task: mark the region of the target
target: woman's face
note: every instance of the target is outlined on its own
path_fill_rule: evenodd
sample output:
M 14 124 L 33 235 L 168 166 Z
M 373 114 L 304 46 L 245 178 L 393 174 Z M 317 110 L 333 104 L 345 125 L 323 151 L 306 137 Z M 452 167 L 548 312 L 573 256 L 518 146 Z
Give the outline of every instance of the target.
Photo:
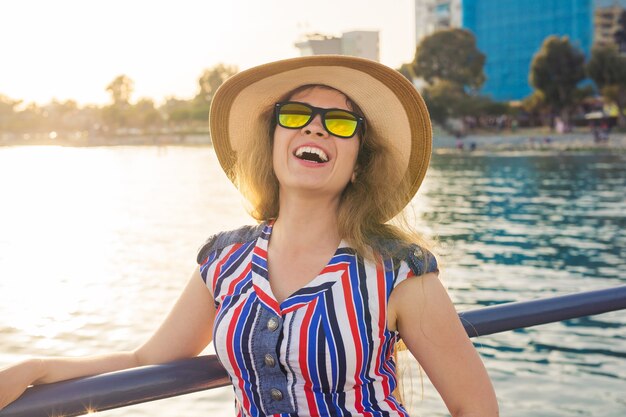
M 274 134 L 273 153 L 273 168 L 280 184 L 280 193 L 297 192 L 307 192 L 337 197 L 341 194 L 353 175 L 359 149 L 360 136 L 357 134 L 351 138 L 345 139 L 334 136 L 324 129 L 320 115 L 316 115 L 314 119 L 306 126 L 299 129 L 289 129 L 277 126 Z M 292 101 L 304 102 L 313 106 L 323 108 L 336 108 L 352 111 L 347 104 L 346 96 L 336 90 L 314 87 L 298 93 L 288 99 Z M 307 153 L 315 152 L 319 157 L 315 157 L 316 161 L 311 161 Z

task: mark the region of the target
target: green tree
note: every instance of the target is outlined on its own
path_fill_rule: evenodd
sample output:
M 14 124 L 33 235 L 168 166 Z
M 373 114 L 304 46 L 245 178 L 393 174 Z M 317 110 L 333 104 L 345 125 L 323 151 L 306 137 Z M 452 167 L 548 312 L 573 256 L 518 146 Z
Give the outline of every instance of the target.
M 191 114 L 193 105 L 191 101 L 178 99 L 170 96 L 160 108 L 161 111 L 164 115 L 164 117 L 170 127 L 181 127 L 192 120 Z
M 119 75 L 106 87 L 106 91 L 110 93 L 112 101 L 111 105 L 107 106 L 102 109 L 102 117 L 104 122 L 110 130 L 115 130 L 119 128 L 131 126 L 131 109 L 130 100 L 134 87 L 133 81 L 125 75 Z
M 585 58 L 583 52 L 573 46 L 567 37 L 548 36 L 543 43 L 541 49 L 535 54 L 531 63 L 529 79 L 532 86 L 542 93 L 546 104 L 559 114 L 565 123 L 569 123 L 571 109 L 577 104 L 576 100 L 579 95 L 577 91 L 577 84 L 585 78 L 584 67 Z
M 44 113 L 43 115 L 45 119 L 47 129 L 59 132 L 68 132 L 74 130 L 78 130 L 75 121 L 78 113 L 78 106 L 76 102 L 72 100 L 67 100 L 64 102 L 60 102 L 56 100 L 53 100 L 44 107 Z
M 461 86 L 453 82 L 446 80 L 441 80 L 424 90 L 423 95 L 433 121 L 445 126 L 447 119 L 454 117 L 463 116 L 463 109 L 467 108 L 468 96 Z
M 208 69 L 205 69 L 201 75 L 198 81 L 200 89 L 196 97 L 197 100 L 203 101 L 210 103 L 215 92 L 224 81 L 239 71 L 236 66 L 227 65 L 220 63 Z
M 134 82 L 130 78 L 125 75 L 119 75 L 106 87 L 106 91 L 110 93 L 112 100 L 113 104 L 128 104 L 131 96 L 134 89 Z
M 414 77 L 415 79 L 415 74 L 413 68 L 413 63 L 403 63 L 400 68 L 396 70 L 402 74 L 402 75 L 410 81 L 413 82 Z
M 21 100 L 14 100 L 6 96 L 0 94 L 0 131 L 8 131 L 12 129 L 16 113 L 15 109 L 21 102 Z
M 445 126 L 448 119 L 457 117 L 482 115 L 483 112 L 503 107 L 495 105 L 491 99 L 479 96 L 478 91 L 485 80 L 484 68 L 485 60 L 485 55 L 478 50 L 474 35 L 469 31 L 462 29 L 452 29 L 439 31 L 423 39 L 416 49 L 414 61 L 409 65 L 403 65 L 399 70 L 405 77 L 412 79 L 413 75 L 424 79 L 428 84 L 423 93 L 433 120 Z
M 159 112 L 155 107 L 153 100 L 148 98 L 141 98 L 131 109 L 131 122 L 132 126 L 143 129 L 145 131 L 154 128 L 158 128 L 162 123 L 162 118 Z
M 423 39 L 417 48 L 413 64 L 413 70 L 415 75 L 422 78 L 432 85 L 441 80 L 447 80 L 467 88 L 478 90 L 486 80 L 483 70 L 485 62 L 485 55 L 478 50 L 474 35 L 469 31 L 462 29 L 451 29 L 439 31 Z
M 211 101 L 214 94 L 222 83 L 231 76 L 237 73 L 237 67 L 220 63 L 210 68 L 203 71 L 198 81 L 199 85 L 199 91 L 193 101 L 190 111 L 190 116 L 194 121 L 207 122 Z
M 618 123 L 622 127 L 626 127 L 626 116 L 624 112 L 626 109 L 626 56 L 619 54 L 617 47 L 613 46 L 599 46 L 593 48 L 590 58 L 585 68 L 587 75 L 591 78 L 606 101 L 613 103 L 618 107 L 619 111 Z

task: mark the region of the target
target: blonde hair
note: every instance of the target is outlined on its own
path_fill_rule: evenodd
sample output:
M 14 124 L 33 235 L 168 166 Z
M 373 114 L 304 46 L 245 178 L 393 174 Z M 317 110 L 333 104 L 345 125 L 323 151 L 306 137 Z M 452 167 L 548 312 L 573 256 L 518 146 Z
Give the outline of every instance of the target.
M 338 230 L 341 237 L 347 241 L 360 256 L 371 259 L 374 253 L 368 248 L 373 247 L 380 252 L 385 252 L 386 248 L 375 244 L 380 239 L 396 239 L 406 244 L 415 243 L 427 248 L 432 246 L 410 226 L 403 211 L 405 204 L 404 198 L 409 188 L 398 167 L 396 150 L 377 134 L 375 125 L 369 125 L 366 120 L 365 133 L 360 135 L 361 144 L 356 164 L 355 181 L 348 183 L 342 194 L 338 210 Z M 249 202 L 248 212 L 258 221 L 267 221 L 278 217 L 279 205 L 279 183 L 273 169 L 273 138 L 276 124 L 273 104 L 271 108 L 265 109 L 259 116 L 266 127 L 267 137 L 252 138 L 250 146 L 244 151 L 238 154 L 234 172 L 237 187 Z M 330 86 L 314 84 L 301 86 L 284 95 L 278 102 L 284 101 L 303 91 L 314 88 L 328 89 L 337 91 L 346 97 L 346 103 L 352 111 L 364 117 L 363 110 L 344 93 Z M 401 377 L 401 369 L 397 368 L 397 386 L 393 394 L 401 403 L 403 399 Z M 407 349 L 401 341 L 395 345 L 394 360 L 398 364 L 398 351 Z

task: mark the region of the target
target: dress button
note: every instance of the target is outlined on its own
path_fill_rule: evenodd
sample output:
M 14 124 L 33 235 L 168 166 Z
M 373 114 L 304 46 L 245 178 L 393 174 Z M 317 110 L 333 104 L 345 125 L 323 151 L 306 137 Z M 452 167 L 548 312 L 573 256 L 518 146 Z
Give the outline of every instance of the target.
M 264 362 L 267 366 L 272 367 L 276 366 L 275 365 L 275 360 L 274 358 L 270 353 L 266 354 L 264 358 Z
M 267 327 L 270 331 L 274 331 L 278 328 L 279 324 L 278 320 L 274 317 L 273 317 L 269 319 L 267 323 Z
M 280 401 L 283 399 L 283 395 L 281 391 L 275 388 L 272 388 L 270 391 L 271 398 L 276 401 Z
M 421 248 L 417 247 L 416 247 L 413 252 L 414 256 L 419 260 L 423 260 L 424 256 L 424 254 Z

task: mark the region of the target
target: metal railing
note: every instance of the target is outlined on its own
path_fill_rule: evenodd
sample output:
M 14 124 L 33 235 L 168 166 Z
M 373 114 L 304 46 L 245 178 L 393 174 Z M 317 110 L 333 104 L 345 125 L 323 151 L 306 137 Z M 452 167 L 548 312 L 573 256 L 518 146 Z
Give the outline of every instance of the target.
M 0 417 L 28 417 L 75 416 L 97 411 L 101 411 L 223 386 L 230 384 L 227 374 L 214 355 L 209 355 L 164 364 L 138 368 L 32 387 L 27 390 L 19 399 L 0 411 Z M 626 285 L 612 288 L 522 302 L 507 303 L 459 313 L 469 337 L 473 337 L 581 317 L 626 309 Z

